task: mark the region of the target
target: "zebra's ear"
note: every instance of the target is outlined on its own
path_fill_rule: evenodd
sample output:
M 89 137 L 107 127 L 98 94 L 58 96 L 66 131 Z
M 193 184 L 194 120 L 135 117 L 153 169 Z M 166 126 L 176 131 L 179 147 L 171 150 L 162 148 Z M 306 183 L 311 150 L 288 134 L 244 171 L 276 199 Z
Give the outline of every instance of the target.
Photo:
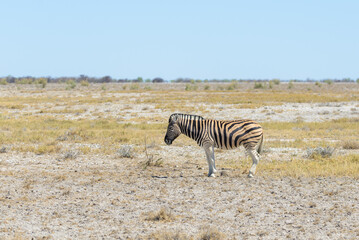
M 173 122 L 177 122 L 178 120 L 178 115 L 177 114 L 173 114 L 171 117 L 171 121 Z

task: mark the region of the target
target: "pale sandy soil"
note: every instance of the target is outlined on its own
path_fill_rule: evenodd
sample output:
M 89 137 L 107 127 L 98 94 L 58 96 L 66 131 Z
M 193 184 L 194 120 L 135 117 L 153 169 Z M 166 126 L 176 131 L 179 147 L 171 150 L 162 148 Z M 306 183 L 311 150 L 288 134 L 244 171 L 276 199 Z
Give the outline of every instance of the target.
M 183 162 L 181 157 L 169 159 L 163 167 L 151 167 L 144 170 L 141 164 L 142 156 L 132 159 L 118 159 L 108 156 L 80 156 L 73 160 L 57 160 L 52 156 L 39 156 L 31 154 L 16 156 L 9 154 L 1 154 L 0 168 L 1 172 L 0 199 L 0 238 L 73 239 L 144 239 L 150 235 L 170 231 L 177 231 L 197 238 L 205 228 L 211 227 L 224 234 L 230 239 L 287 239 L 355 239 L 359 237 L 359 186 L 357 180 L 349 178 L 294 178 L 258 177 L 249 180 L 241 170 L 221 170 L 222 176 L 207 179 L 204 159 L 195 159 Z M 173 219 L 161 221 L 146 220 L 151 212 L 159 212 L 164 207 Z
M 259 175 L 252 179 L 247 178 L 247 169 L 220 169 L 226 158 L 245 158 L 244 151 L 222 151 L 216 153 L 217 167 L 221 170 L 216 178 L 206 178 L 207 166 L 203 150 L 196 146 L 193 141 L 193 145 L 182 146 L 176 145 L 169 147 L 163 144 L 147 150 L 164 161 L 162 167 L 143 167 L 146 157 L 143 151 L 138 151 L 132 159 L 119 157 L 115 155 L 79 155 L 73 159 L 64 159 L 63 153 L 48 155 L 36 155 L 32 153 L 19 153 L 11 151 L 0 154 L 0 239 L 150 239 L 165 233 L 180 233 L 194 239 L 199 239 L 203 234 L 204 229 L 212 229 L 223 234 L 225 239 L 359 239 L 359 184 L 357 179 L 340 177 L 315 178 L 265 177 Z M 229 104 L 209 104 L 204 116 L 220 119 L 251 118 L 260 121 L 322 121 L 346 117 L 359 117 L 359 101 L 333 103 L 289 103 L 282 106 L 266 106 L 254 109 L 239 109 Z M 86 110 L 60 116 L 65 119 L 94 119 L 98 117 L 118 117 L 119 122 L 125 122 L 135 116 L 145 118 L 149 122 L 154 121 L 149 116 L 166 121 L 171 111 L 157 108 L 150 104 L 129 105 L 127 101 L 86 105 Z M 13 119 L 28 114 L 42 114 L 41 109 L 54 110 L 62 107 L 52 103 L 47 105 L 39 103 L 36 109 L 29 107 L 8 110 Z M 293 155 L 304 155 L 303 149 L 273 149 L 266 153 L 267 159 L 282 157 L 285 161 Z M 25 96 L 30 92 L 18 90 L 12 85 L 1 89 L 0 96 Z M 148 217 L 161 210 L 165 210 L 170 219 L 161 221 L 152 220 Z M 55 91 L 53 97 L 64 97 L 68 93 L 64 91 Z M 139 97 L 134 93 L 127 93 L 127 99 Z M 39 91 L 30 94 L 42 96 L 48 93 Z M 75 103 L 72 107 L 81 109 L 85 107 Z M 79 96 L 84 92 L 73 92 Z M 54 86 L 48 85 L 49 91 Z

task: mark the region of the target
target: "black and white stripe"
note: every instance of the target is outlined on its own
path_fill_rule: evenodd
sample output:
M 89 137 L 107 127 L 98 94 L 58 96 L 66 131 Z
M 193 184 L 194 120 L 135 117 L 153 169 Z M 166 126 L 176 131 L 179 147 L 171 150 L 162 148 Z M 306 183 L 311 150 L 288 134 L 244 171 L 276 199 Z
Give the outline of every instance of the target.
M 167 132 L 165 137 L 165 141 L 169 146 L 181 133 L 193 139 L 201 146 L 205 149 L 209 166 L 209 176 L 214 176 L 215 168 L 214 152 L 213 148 L 230 149 L 236 148 L 243 145 L 252 158 L 253 162 L 249 175 L 251 178 L 255 172 L 256 166 L 259 160 L 259 152 L 261 154 L 263 138 L 263 129 L 259 124 L 251 120 L 240 120 L 228 121 L 205 119 L 201 116 L 176 113 L 170 116 Z

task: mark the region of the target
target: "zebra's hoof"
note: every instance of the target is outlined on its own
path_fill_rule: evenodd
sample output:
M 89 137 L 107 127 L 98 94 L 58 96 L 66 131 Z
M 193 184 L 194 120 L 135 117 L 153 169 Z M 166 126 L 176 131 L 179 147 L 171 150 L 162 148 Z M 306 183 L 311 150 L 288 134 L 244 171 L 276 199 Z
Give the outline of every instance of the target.
M 216 177 L 214 173 L 210 174 L 208 174 L 208 177 Z
M 251 173 L 249 173 L 248 176 L 248 178 L 253 178 L 255 176 Z

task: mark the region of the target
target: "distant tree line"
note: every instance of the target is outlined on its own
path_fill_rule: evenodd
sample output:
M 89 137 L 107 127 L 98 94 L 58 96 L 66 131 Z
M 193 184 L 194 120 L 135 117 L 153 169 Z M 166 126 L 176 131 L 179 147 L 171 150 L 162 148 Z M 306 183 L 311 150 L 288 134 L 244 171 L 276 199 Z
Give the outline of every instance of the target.
M 18 77 L 8 76 L 4 77 L 0 77 L 0 81 L 5 81 L 8 83 L 29 83 L 29 84 L 38 82 L 41 78 L 41 81 L 45 81 L 48 83 L 65 83 L 69 81 L 73 81 L 77 83 L 81 82 L 86 81 L 90 83 L 115 83 L 138 82 L 154 82 L 158 83 L 165 82 L 162 78 L 158 78 L 150 79 L 143 80 L 143 78 L 139 77 L 135 79 L 117 79 L 110 77 L 112 76 L 96 77 L 90 77 L 85 75 L 81 75 L 77 77 L 31 77 L 33 76 Z
M 334 79 L 325 79 L 319 80 L 310 79 L 302 80 L 294 79 L 290 80 L 268 79 L 204 79 L 182 78 L 178 78 L 174 80 L 165 80 L 159 77 L 152 79 L 145 79 L 145 80 L 141 77 L 134 79 L 117 79 L 110 76 L 96 77 L 90 77 L 85 75 L 81 75 L 77 77 L 31 77 L 33 76 L 18 77 L 8 76 L 4 77 L 0 77 L 0 84 L 13 83 L 27 84 L 38 83 L 44 84 L 47 83 L 66 83 L 70 81 L 77 83 L 85 82 L 92 83 L 132 83 L 130 82 L 138 83 L 142 82 L 153 83 L 161 83 L 165 82 L 178 83 L 183 83 L 216 82 L 274 82 L 272 81 L 279 82 L 325 82 L 329 83 L 334 82 L 355 82 L 352 78 Z M 359 77 L 356 81 L 359 83 Z

